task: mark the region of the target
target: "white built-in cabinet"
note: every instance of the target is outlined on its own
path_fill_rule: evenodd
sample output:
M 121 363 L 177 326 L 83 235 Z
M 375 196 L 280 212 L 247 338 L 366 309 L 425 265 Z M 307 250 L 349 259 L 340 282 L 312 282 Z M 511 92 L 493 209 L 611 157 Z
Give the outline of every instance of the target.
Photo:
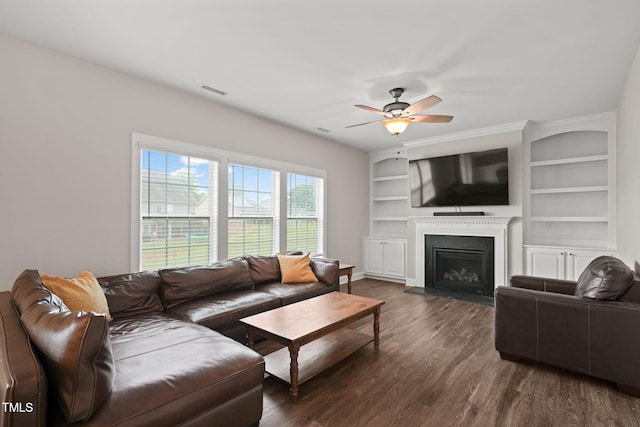
M 402 239 L 391 239 L 363 238 L 364 268 L 365 273 L 376 276 L 386 277 L 398 279 L 404 279 L 406 275 L 406 240 Z
M 547 247 L 530 246 L 525 248 L 526 264 L 528 270 L 526 274 L 541 277 L 548 277 L 569 280 L 577 280 L 579 276 L 590 262 L 595 258 L 602 255 L 615 255 L 615 253 L 604 250 L 590 250 L 577 248 Z
M 526 126 L 524 132 L 524 183 L 525 189 L 524 210 L 525 271 L 529 275 L 569 279 L 575 279 L 592 259 L 600 255 L 616 253 L 615 205 L 615 114 L 609 113 L 589 117 L 545 123 L 532 123 Z
M 408 164 L 407 150 L 403 149 L 374 153 L 370 157 L 370 210 L 369 237 L 363 239 L 364 267 L 365 274 L 396 279 L 404 279 L 406 275 L 406 241 L 409 200 Z

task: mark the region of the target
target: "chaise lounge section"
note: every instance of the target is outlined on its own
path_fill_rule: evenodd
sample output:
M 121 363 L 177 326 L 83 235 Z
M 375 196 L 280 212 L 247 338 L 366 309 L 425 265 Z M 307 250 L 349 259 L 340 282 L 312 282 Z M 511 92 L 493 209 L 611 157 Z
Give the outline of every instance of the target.
M 258 424 L 262 414 L 262 383 L 264 375 L 264 361 L 261 356 L 238 341 L 244 341 L 244 329 L 239 322 L 240 318 L 314 296 L 338 290 L 338 260 L 311 257 L 310 266 L 318 280 L 304 283 L 283 284 L 277 257 L 245 256 L 206 266 L 177 268 L 124 274 L 98 278 L 107 300 L 112 321 L 104 314 L 70 311 L 60 298 L 45 287 L 38 270 L 26 270 L 16 281 L 11 292 L 0 292 L 0 384 L 3 402 L 11 402 L 11 410 L 2 410 L 0 426 L 90 425 L 146 426 L 201 425 L 250 426 Z

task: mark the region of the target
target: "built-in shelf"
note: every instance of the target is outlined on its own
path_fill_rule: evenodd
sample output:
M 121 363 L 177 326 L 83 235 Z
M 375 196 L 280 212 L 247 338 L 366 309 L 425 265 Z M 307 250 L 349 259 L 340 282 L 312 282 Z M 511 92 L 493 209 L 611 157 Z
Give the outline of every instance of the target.
M 614 248 L 605 248 L 594 246 L 591 241 L 585 240 L 576 240 L 565 246 L 569 247 L 574 248 L 582 250 L 590 250 L 598 252 L 601 256 L 605 252 L 612 253 L 617 250 Z M 552 241 L 547 243 L 542 239 L 540 243 L 530 244 L 523 245 L 525 249 L 532 248 L 549 249 L 553 249 L 557 250 L 558 246 Z
M 407 217 L 375 217 L 371 219 L 373 220 L 372 221 L 382 222 L 387 221 L 401 221 L 405 222 L 407 221 Z
M 557 188 L 535 189 L 531 189 L 529 194 L 548 194 L 567 193 L 590 192 L 608 192 L 608 186 L 588 186 L 586 187 L 571 187 Z
M 408 179 L 408 175 L 396 175 L 392 176 L 386 176 L 374 178 L 371 180 L 374 182 L 391 181 L 400 180 L 404 180 Z
M 558 165 L 564 165 L 576 163 L 582 163 L 598 161 L 608 161 L 608 155 L 595 155 L 593 156 L 586 156 L 576 157 L 561 159 L 548 160 L 542 161 L 535 161 L 530 163 L 530 167 L 536 167 Z
M 389 196 L 385 197 L 374 197 L 373 200 L 375 202 L 396 201 L 404 201 L 408 200 L 408 196 Z
M 370 237 L 399 238 L 406 238 L 409 194 L 408 161 L 405 150 L 390 150 L 371 154 L 370 159 L 370 178 L 371 182 L 370 203 Z
M 615 248 L 615 116 L 610 113 L 570 120 L 533 124 L 525 128 L 524 175 L 524 244 L 556 247 L 552 253 L 575 253 L 571 248 L 582 247 L 609 249 Z M 546 255 L 537 253 L 537 249 L 528 249 L 525 264 L 528 274 L 532 273 L 534 261 L 539 264 Z
M 562 216 L 564 217 L 530 217 L 530 221 L 535 222 L 602 222 L 606 223 L 610 219 L 607 217 L 568 217 Z

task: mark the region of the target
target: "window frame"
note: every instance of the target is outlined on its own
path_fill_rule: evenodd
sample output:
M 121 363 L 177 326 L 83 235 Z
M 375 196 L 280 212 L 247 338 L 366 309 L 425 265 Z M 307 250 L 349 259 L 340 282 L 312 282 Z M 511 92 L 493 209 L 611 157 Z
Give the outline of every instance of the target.
M 218 259 L 213 261 L 226 260 L 228 256 L 228 167 L 230 163 L 246 166 L 273 170 L 280 173 L 279 186 L 279 222 L 278 232 L 279 252 L 286 252 L 287 236 L 287 177 L 289 173 L 311 176 L 322 179 L 323 193 L 322 207 L 323 221 L 321 234 L 323 247 L 319 248 L 322 254 L 326 253 L 327 243 L 327 207 L 328 203 L 327 190 L 327 171 L 322 169 L 214 148 L 207 146 L 173 140 L 134 132 L 132 136 L 131 155 L 131 238 L 130 271 L 140 271 L 141 261 L 141 241 L 142 235 L 141 225 L 140 198 L 141 150 L 162 151 L 214 161 L 218 163 L 217 196 L 217 208 L 216 219 L 212 214 L 212 219 L 217 225 L 215 245 Z
M 165 260 L 159 262 L 158 268 L 164 268 L 168 257 L 175 261 L 181 258 L 176 258 L 177 254 L 169 255 L 170 251 L 177 251 L 186 256 L 184 262 L 175 265 L 195 264 L 191 260 L 192 255 L 197 258 L 203 255 L 198 253 L 206 247 L 207 257 L 201 257 L 200 261 L 206 263 L 210 260 L 217 258 L 217 231 L 218 187 L 218 161 L 207 159 L 200 159 L 193 155 L 186 155 L 163 150 L 152 150 L 143 148 L 138 151 L 139 155 L 150 153 L 148 158 L 141 156 L 141 164 L 139 178 L 142 192 L 145 182 L 150 192 L 164 182 L 163 191 L 164 199 L 161 203 L 152 202 L 151 198 L 145 200 L 145 195 L 140 191 L 140 255 L 139 260 L 140 268 L 157 268 L 153 264 L 144 266 L 145 250 L 145 232 L 149 226 L 165 222 L 174 223 L 180 231 L 186 219 L 188 229 L 192 232 L 192 225 L 206 219 L 208 239 L 204 242 L 193 241 L 189 236 L 181 247 L 180 240 L 166 234 L 163 239 L 155 239 L 154 244 L 159 245 L 146 254 L 152 257 L 160 255 Z M 169 205 L 169 194 L 184 191 L 188 195 L 193 188 L 199 188 L 199 184 L 188 181 L 183 185 L 171 178 L 166 170 L 153 174 L 159 164 L 153 163 L 161 158 L 157 155 L 162 156 L 165 169 L 170 158 L 182 157 L 181 162 L 186 158 L 189 162 L 182 168 L 187 170 L 187 178 L 191 172 L 191 159 L 203 160 L 208 163 L 206 179 L 207 197 L 207 215 L 196 214 L 196 206 L 191 204 L 191 199 L 187 200 L 187 205 L 180 210 L 180 201 L 172 197 Z M 144 169 L 145 160 L 149 160 L 148 169 Z M 172 234 L 171 228 L 162 230 Z
M 280 188 L 281 172 L 275 169 L 262 166 L 249 165 L 245 163 L 232 162 L 230 161 L 227 166 L 227 172 L 233 166 L 243 168 L 254 169 L 258 171 L 267 171 L 271 173 L 271 184 L 270 193 L 273 204 L 270 217 L 258 215 L 253 219 L 272 219 L 272 237 L 272 246 L 271 251 L 281 251 L 280 232 L 280 225 L 282 220 L 280 216 L 281 211 L 280 206 L 281 201 Z M 250 216 L 239 216 L 229 217 L 227 208 L 227 233 L 229 233 L 230 218 L 241 218 L 250 219 Z M 227 181 L 227 195 L 230 189 L 230 183 Z M 265 255 L 257 252 L 250 254 L 255 255 Z M 227 240 L 227 251 L 229 250 L 229 243 Z M 233 202 L 229 201 L 228 206 L 231 206 Z M 253 193 L 253 191 L 243 190 L 249 193 Z M 243 238 L 243 244 L 248 243 Z M 227 252 L 227 258 L 231 255 Z M 255 183 L 259 186 L 259 181 Z M 226 177 L 230 176 L 228 172 Z M 258 189 L 255 194 L 258 195 Z
M 317 207 L 316 208 L 316 216 L 312 217 L 303 218 L 295 216 L 289 216 L 289 211 L 290 203 L 287 203 L 287 206 L 285 210 L 286 215 L 283 221 L 285 222 L 286 239 L 288 243 L 290 237 L 288 233 L 289 220 L 309 219 L 314 218 L 317 222 L 317 226 L 324 230 L 326 219 L 326 211 L 325 207 L 326 201 L 326 180 L 317 176 L 293 172 L 289 172 L 284 178 L 286 181 L 286 188 L 285 201 L 289 196 L 291 189 L 289 188 L 290 176 L 293 175 L 308 178 L 312 178 L 323 181 L 320 183 L 316 182 L 316 191 L 321 192 L 321 198 L 316 198 Z M 316 237 L 317 241 L 316 246 L 312 254 L 324 254 L 325 246 L 324 233 L 318 233 Z M 302 249 L 298 247 L 289 249 Z

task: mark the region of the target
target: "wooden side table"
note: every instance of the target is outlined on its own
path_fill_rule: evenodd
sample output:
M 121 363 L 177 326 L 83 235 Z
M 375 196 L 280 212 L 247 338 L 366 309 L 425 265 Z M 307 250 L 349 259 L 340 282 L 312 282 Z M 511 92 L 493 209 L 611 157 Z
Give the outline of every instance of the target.
M 344 276 L 345 274 L 348 278 L 348 294 L 351 294 L 352 288 L 351 282 L 352 276 L 353 268 L 355 268 L 355 265 L 347 264 L 340 264 L 339 267 L 339 276 Z

